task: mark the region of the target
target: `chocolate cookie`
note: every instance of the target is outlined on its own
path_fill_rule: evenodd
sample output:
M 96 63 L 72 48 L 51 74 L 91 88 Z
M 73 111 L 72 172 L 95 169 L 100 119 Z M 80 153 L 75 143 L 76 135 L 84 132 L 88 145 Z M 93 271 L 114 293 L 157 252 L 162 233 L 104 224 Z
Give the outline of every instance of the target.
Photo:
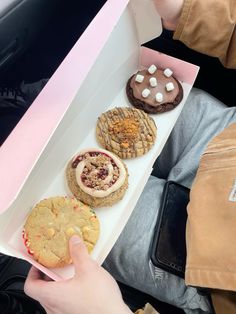
M 52 197 L 41 201 L 35 206 L 29 215 L 24 225 L 23 236 L 25 244 L 33 258 L 41 264 L 47 267 L 52 268 L 62 267 L 71 263 L 71 260 L 69 252 L 68 241 L 72 235 L 79 235 L 84 241 L 89 252 L 91 252 L 99 236 L 99 221 L 97 217 L 90 207 L 86 205 L 74 198 L 60 197 Z
M 143 110 L 148 113 L 154 114 L 158 113 L 162 113 L 173 109 L 182 101 L 183 97 L 183 89 L 181 83 L 173 76 L 173 72 L 168 68 L 164 70 L 157 69 L 155 65 L 152 65 L 147 69 L 139 71 L 128 80 L 126 87 L 126 92 L 129 102 L 135 107 Z
M 134 158 L 143 155 L 149 151 L 154 144 L 156 137 L 156 127 L 154 119 L 144 112 L 144 111 L 132 108 L 115 108 L 102 114 L 98 119 L 96 127 L 96 134 L 98 142 L 106 149 L 113 152 L 121 158 L 126 159 Z
M 110 206 L 122 199 L 125 192 L 128 186 L 128 172 L 124 163 L 115 155 L 105 150 L 97 148 L 93 148 L 91 149 L 87 149 L 82 151 L 73 158 L 69 163 L 66 170 L 67 183 L 74 196 L 92 207 L 97 207 Z

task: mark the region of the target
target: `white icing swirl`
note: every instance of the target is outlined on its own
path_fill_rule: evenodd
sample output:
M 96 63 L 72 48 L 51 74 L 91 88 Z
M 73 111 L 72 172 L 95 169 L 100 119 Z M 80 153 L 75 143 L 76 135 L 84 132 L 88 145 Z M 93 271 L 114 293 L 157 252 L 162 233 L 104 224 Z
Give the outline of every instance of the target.
M 86 193 L 94 197 L 100 198 L 105 197 L 109 195 L 113 192 L 117 190 L 124 184 L 126 177 L 126 170 L 122 162 L 112 153 L 102 149 L 95 148 L 91 149 L 82 151 L 79 155 L 83 156 L 87 153 L 91 153 L 93 152 L 98 153 L 102 153 L 97 156 L 87 156 L 82 160 L 78 164 L 75 170 L 76 172 L 76 179 L 77 183 L 81 189 Z M 96 165 L 97 161 L 97 158 L 104 154 L 108 158 L 102 167 L 104 167 L 107 172 L 105 178 L 102 179 L 103 185 L 107 185 L 107 189 L 98 189 L 91 187 L 86 186 L 82 179 L 83 173 L 84 175 L 84 170 L 87 165 L 92 163 L 92 164 Z M 110 159 L 112 159 L 115 165 L 118 169 L 118 175 L 116 172 L 117 179 L 113 184 L 112 182 L 113 178 L 115 169 Z M 91 170 L 94 178 L 98 179 L 99 170 L 95 167 L 95 169 Z M 74 159 L 75 160 L 78 155 Z M 108 185 L 111 184 L 111 186 Z

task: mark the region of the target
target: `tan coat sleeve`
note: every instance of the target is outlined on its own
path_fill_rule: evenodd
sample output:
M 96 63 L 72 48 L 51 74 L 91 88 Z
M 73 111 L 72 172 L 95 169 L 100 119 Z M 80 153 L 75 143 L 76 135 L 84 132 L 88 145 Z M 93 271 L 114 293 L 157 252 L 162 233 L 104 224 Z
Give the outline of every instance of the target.
M 202 156 L 197 174 L 191 189 L 190 196 L 190 201 L 188 205 L 188 216 L 186 234 L 187 256 L 185 276 L 185 281 L 187 285 L 210 288 L 213 289 L 211 294 L 213 304 L 216 314 L 236 314 L 236 252 L 235 254 L 236 224 L 236 123 L 233 123 L 211 140 Z
M 215 57 L 219 58 L 223 65 L 227 67 L 236 69 L 236 32 L 235 28 L 236 20 L 236 0 L 185 0 L 181 16 L 176 30 L 174 34 L 174 39 L 177 39 L 181 41 L 187 46 L 199 52 Z
M 148 304 L 146 304 L 144 309 L 140 309 L 135 312 L 135 314 L 159 314 L 151 305 L 147 303 Z
M 215 290 L 211 291 L 211 297 L 214 309 L 216 314 L 235 314 L 236 312 L 236 293 L 231 291 L 218 290 Z
M 236 224 L 236 123 L 233 123 L 211 140 L 202 156 L 195 180 L 191 188 L 190 197 L 190 201 L 187 208 L 188 212 L 188 216 L 186 234 L 187 256 L 185 276 L 185 281 L 187 285 L 217 289 L 236 292 L 236 252 L 235 254 Z

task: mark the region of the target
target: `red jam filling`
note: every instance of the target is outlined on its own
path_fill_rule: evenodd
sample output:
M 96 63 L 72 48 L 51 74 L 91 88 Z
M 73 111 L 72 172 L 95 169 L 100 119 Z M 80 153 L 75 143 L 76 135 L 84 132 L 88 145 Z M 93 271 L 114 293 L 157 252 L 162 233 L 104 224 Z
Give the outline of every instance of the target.
M 85 154 L 89 154 L 92 157 L 97 157 L 95 156 L 103 155 L 109 158 L 111 162 L 112 165 L 115 166 L 116 166 L 115 162 L 114 161 L 110 156 L 105 153 L 101 152 L 97 152 L 93 151 L 95 152 L 89 152 Z M 79 162 L 80 162 L 85 159 L 86 159 L 85 155 L 78 155 L 72 163 L 72 168 L 76 168 L 78 166 Z
M 23 229 L 22 234 L 23 240 L 28 253 L 31 255 L 35 255 L 33 253 L 30 249 L 28 243 L 29 243 L 28 238 L 24 230 Z
M 86 187 L 91 188 L 95 188 L 96 186 L 96 181 L 100 181 L 105 180 L 109 173 L 108 169 L 97 165 L 95 163 L 91 165 L 96 168 L 96 172 L 97 170 L 95 177 L 92 178 L 92 174 L 94 173 L 94 168 L 93 169 L 89 169 L 85 166 L 81 175 L 81 180 Z M 92 151 L 94 152 L 90 152 L 86 153 L 86 155 L 89 154 L 89 156 L 93 157 L 101 155 L 103 155 L 110 159 L 109 160 L 114 170 L 117 170 L 117 173 L 113 175 L 113 176 L 112 180 L 108 183 L 107 184 L 108 187 L 111 187 L 118 179 L 120 172 L 115 162 L 108 154 L 102 152 L 98 152 Z M 78 165 L 82 160 L 86 159 L 86 158 L 85 153 L 84 155 L 78 155 L 72 163 L 72 168 L 76 168 Z

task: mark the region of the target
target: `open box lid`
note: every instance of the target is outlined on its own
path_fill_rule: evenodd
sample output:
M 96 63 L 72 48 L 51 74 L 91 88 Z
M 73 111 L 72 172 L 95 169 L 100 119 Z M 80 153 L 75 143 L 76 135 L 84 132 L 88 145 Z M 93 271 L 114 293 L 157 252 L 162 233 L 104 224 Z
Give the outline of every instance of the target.
M 159 36 L 162 30 L 160 17 L 159 17 L 151 0 L 108 0 L 88 27 L 63 61 L 47 84 L 4 143 L 0 149 L 0 171 L 1 175 L 0 186 L 0 214 L 4 213 L 12 204 L 19 194 L 24 184 L 56 129 L 86 77 L 95 62 L 97 57 L 106 43 L 112 35 L 112 33 L 128 4 L 129 13 L 132 17 L 132 21 L 129 21 L 136 30 L 137 38 L 139 46 L 145 42 Z

